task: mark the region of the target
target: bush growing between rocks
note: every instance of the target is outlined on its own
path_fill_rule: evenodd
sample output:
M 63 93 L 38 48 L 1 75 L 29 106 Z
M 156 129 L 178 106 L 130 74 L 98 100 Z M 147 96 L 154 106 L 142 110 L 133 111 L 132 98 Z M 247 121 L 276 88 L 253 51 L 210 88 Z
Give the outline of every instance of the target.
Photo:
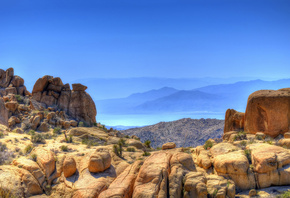
M 245 150 L 244 151 L 246 156 L 250 164 L 252 163 L 251 160 L 251 150 L 247 149 Z
M 143 156 L 150 156 L 152 154 L 146 151 L 144 151 Z
M 34 145 L 30 144 L 26 146 L 24 150 L 25 155 L 26 154 L 31 152 L 33 148 L 33 146 Z
M 282 194 L 277 196 L 277 198 L 289 198 L 290 196 L 290 191 L 287 191 Z
M 30 130 L 27 134 L 32 136 L 35 135 L 35 131 L 34 130 Z
M 136 151 L 135 148 L 131 147 L 128 147 L 127 150 L 129 152 L 135 152 Z
M 0 165 L 6 164 L 10 164 L 10 163 L 12 160 L 13 156 L 13 152 L 8 150 L 7 146 L 1 142 L 0 143 Z
M 18 103 L 23 103 L 23 99 L 22 96 L 18 95 L 15 95 L 16 99 Z
M 241 140 L 246 140 L 247 138 L 246 133 L 243 131 L 239 131 L 237 135 L 234 136 L 234 141 Z
M 30 159 L 36 162 L 37 160 L 37 155 L 36 154 L 32 154 L 30 157 Z
M 0 197 L 3 198 L 16 198 L 10 190 L 6 189 L 5 189 L 0 186 Z
M 204 145 L 204 149 L 207 150 L 211 148 L 212 148 L 213 144 L 213 142 L 209 140 L 207 140 Z
M 146 140 L 144 143 L 147 148 L 151 148 L 151 144 L 150 146 L 151 142 L 150 140 Z

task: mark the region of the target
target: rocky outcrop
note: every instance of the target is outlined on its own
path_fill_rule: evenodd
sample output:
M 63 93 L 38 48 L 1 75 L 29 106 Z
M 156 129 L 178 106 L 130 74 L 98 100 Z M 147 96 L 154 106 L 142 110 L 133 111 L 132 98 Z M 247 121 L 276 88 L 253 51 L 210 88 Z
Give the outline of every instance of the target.
M 44 76 L 37 80 L 34 86 L 32 91 L 33 99 L 44 104 L 49 107 L 56 107 L 64 112 L 78 121 L 82 121 L 89 125 L 93 125 L 96 121 L 95 117 L 97 113 L 94 101 L 92 99 L 89 94 L 84 91 L 88 88 L 86 86 L 79 84 L 73 84 L 73 90 L 71 90 L 69 84 L 63 84 L 62 80 L 57 77 L 55 78 L 51 76 Z
M 169 142 L 162 145 L 162 150 L 173 149 L 177 146 L 176 145 L 174 142 Z
M 10 68 L 5 71 L 1 69 L 0 70 L 0 96 L 5 96 L 9 94 L 25 95 L 29 95 L 31 94 L 27 91 L 25 86 L 24 85 L 24 81 L 21 77 L 17 76 L 14 76 L 14 69 L 12 68 Z
M 224 133 L 231 131 L 236 131 L 243 130 L 244 128 L 244 118 L 245 114 L 241 112 L 237 112 L 237 111 L 233 109 L 229 109 L 226 111 L 225 118 Z
M 9 115 L 8 117 L 9 114 L 9 111 L 6 109 L 5 104 L 3 98 L 0 98 L 0 110 L 1 108 L 0 113 L 0 124 L 6 125 L 7 126 L 8 124 Z
M 290 124 L 289 119 L 290 121 L 290 88 L 281 89 L 276 91 L 274 90 L 263 90 L 257 91 L 253 93 L 249 96 L 245 116 L 245 123 L 244 127 L 246 132 L 251 133 L 262 132 L 269 136 L 274 137 L 289 131 Z

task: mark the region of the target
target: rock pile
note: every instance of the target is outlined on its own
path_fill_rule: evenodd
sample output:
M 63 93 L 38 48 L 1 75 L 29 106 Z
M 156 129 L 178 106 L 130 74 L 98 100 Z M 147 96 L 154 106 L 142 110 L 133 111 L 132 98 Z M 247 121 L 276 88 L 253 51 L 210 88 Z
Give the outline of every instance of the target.
M 88 125 L 92 125 L 97 122 L 95 117 L 97 113 L 94 101 L 92 99 L 89 94 L 84 91 L 88 88 L 86 86 L 79 84 L 72 84 L 73 89 L 72 91 L 69 84 L 63 84 L 62 80 L 57 77 L 55 78 L 51 76 L 44 76 L 38 79 L 34 85 L 32 93 L 33 99 L 39 102 L 43 103 L 48 107 L 53 107 L 61 110 L 78 121 L 83 121 Z

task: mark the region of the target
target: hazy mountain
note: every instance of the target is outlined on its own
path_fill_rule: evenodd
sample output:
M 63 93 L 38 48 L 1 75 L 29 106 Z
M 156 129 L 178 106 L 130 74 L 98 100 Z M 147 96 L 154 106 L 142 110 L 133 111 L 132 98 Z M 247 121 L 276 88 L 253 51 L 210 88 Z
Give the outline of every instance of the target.
M 161 147 L 163 143 L 170 142 L 175 142 L 178 147 L 186 147 L 191 146 L 196 147 L 196 146 L 204 144 L 204 142 L 210 138 L 220 138 L 223 133 L 224 121 L 215 119 L 195 119 L 186 118 L 175 121 L 169 122 L 161 122 L 157 124 L 153 125 L 125 130 L 121 131 L 125 134 L 130 135 L 136 135 L 140 138 L 142 142 L 149 140 L 151 141 L 151 146 L 155 148 L 157 147 Z
M 221 84 L 227 84 L 236 82 L 244 80 L 252 80 L 256 78 L 245 77 L 235 78 L 175 78 L 156 78 L 144 77 L 142 78 L 99 78 L 81 79 L 70 82 L 70 83 L 81 83 L 89 87 L 88 91 L 94 100 L 99 100 L 117 98 L 124 98 L 134 93 L 140 93 L 155 89 L 160 89 L 164 87 L 171 87 L 175 89 L 182 90 L 190 90 L 210 85 Z
M 130 114 L 134 113 L 141 114 L 145 113 L 184 112 L 200 111 L 211 112 L 225 112 L 227 108 L 233 108 L 241 111 L 245 111 L 248 96 L 255 91 L 262 89 L 278 89 L 288 87 L 290 86 L 290 79 L 282 79 L 284 80 L 272 81 L 264 81 L 260 80 L 244 81 L 231 84 L 225 84 L 213 85 L 190 90 L 181 90 L 179 91 L 175 89 L 166 87 L 158 90 L 154 90 L 142 93 L 134 94 L 126 98 L 108 100 L 96 101 L 99 111 L 103 113 Z

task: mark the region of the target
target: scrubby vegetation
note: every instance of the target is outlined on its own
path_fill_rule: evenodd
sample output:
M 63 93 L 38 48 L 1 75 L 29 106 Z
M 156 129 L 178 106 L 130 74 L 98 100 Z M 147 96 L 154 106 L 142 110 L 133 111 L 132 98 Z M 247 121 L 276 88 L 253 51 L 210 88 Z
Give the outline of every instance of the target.
M 213 144 L 213 142 L 209 140 L 207 140 L 204 145 L 204 149 L 208 150 L 208 149 L 212 148 Z

